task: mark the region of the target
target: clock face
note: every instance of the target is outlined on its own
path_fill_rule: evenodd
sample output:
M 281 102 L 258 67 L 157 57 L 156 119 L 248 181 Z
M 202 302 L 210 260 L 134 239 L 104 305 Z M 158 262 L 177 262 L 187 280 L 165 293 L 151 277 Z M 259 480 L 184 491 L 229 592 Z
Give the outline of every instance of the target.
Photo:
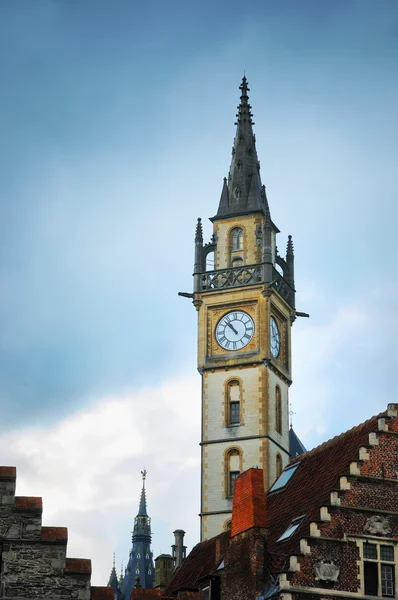
M 272 356 L 276 358 L 279 354 L 280 350 L 280 336 L 278 327 L 275 319 L 271 315 L 270 320 L 270 348 Z
M 218 343 L 224 349 L 233 351 L 242 349 L 244 347 L 252 340 L 255 328 L 253 319 L 245 312 L 238 310 L 232 311 L 223 316 L 216 325 L 215 336 Z

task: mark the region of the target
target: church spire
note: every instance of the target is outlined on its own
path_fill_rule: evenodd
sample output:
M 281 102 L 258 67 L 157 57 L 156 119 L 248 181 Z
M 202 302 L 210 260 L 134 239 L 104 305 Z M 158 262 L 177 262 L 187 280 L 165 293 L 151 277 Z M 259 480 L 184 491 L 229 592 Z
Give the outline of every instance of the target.
M 240 86 L 241 93 L 236 122 L 237 129 L 232 152 L 232 159 L 228 179 L 224 179 L 224 183 L 216 219 L 259 211 L 264 213 L 266 209 L 260 174 L 260 164 L 258 160 L 252 125 L 253 125 L 251 107 L 248 101 L 248 83 L 245 75 Z
M 138 512 L 134 520 L 134 524 L 132 538 L 132 546 L 126 571 L 121 587 L 121 600 L 130 600 L 131 593 L 136 581 L 137 576 L 140 578 L 141 586 L 145 588 L 153 588 L 154 568 L 152 552 L 150 547 L 151 539 L 151 520 L 147 513 L 145 482 L 146 481 L 147 471 L 144 469 L 141 473 L 143 481 Z

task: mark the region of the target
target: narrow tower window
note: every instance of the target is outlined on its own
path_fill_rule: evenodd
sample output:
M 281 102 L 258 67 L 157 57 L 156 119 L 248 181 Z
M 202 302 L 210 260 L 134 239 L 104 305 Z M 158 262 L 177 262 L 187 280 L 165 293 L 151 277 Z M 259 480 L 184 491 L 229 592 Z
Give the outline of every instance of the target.
M 240 228 L 234 228 L 231 232 L 231 250 L 232 252 L 239 251 L 243 250 L 243 230 Z
M 281 434 L 282 432 L 282 406 L 281 391 L 279 386 L 277 385 L 275 389 L 275 428 L 277 432 Z
M 226 458 L 226 465 L 227 469 L 226 478 L 226 497 L 232 497 L 234 490 L 235 482 L 241 471 L 241 455 L 238 449 L 232 449 L 227 452 Z
M 282 459 L 280 454 L 278 453 L 276 456 L 276 478 L 279 478 L 282 472 L 283 468 L 282 463 Z
M 227 388 L 227 396 L 228 404 L 227 408 L 228 412 L 228 425 L 240 425 L 240 386 L 239 381 L 229 381 Z

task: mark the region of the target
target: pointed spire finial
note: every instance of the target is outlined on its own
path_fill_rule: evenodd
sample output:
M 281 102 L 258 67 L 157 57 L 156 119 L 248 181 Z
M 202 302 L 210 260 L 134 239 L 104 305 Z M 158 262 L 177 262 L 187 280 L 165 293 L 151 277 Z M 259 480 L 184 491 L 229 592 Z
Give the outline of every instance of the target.
M 203 240 L 203 231 L 202 224 L 200 216 L 197 220 L 197 222 L 195 234 L 195 242 L 202 242 Z
M 116 565 L 115 560 L 115 552 L 113 552 L 113 569 L 115 569 L 115 563 Z
M 145 468 L 143 469 L 145 470 L 141 471 L 141 473 L 143 481 L 143 487 L 145 487 L 145 482 L 147 474 L 147 472 Z
M 288 236 L 287 249 L 287 256 L 289 256 L 289 254 L 293 256 L 294 254 L 294 248 L 293 244 L 292 237 L 291 235 Z

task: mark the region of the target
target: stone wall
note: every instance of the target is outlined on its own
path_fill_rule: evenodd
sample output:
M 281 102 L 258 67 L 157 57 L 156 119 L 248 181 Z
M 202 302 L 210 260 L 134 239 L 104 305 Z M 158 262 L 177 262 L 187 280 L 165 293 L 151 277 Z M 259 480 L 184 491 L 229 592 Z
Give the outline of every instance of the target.
M 92 588 L 90 584 L 91 578 L 91 561 L 86 559 L 66 558 L 68 533 L 66 527 L 42 527 L 42 498 L 15 496 L 16 474 L 16 467 L 0 467 L 0 597 L 5 599 L 22 600 L 64 600 L 68 599 L 85 600 L 113 599 L 112 588 Z

